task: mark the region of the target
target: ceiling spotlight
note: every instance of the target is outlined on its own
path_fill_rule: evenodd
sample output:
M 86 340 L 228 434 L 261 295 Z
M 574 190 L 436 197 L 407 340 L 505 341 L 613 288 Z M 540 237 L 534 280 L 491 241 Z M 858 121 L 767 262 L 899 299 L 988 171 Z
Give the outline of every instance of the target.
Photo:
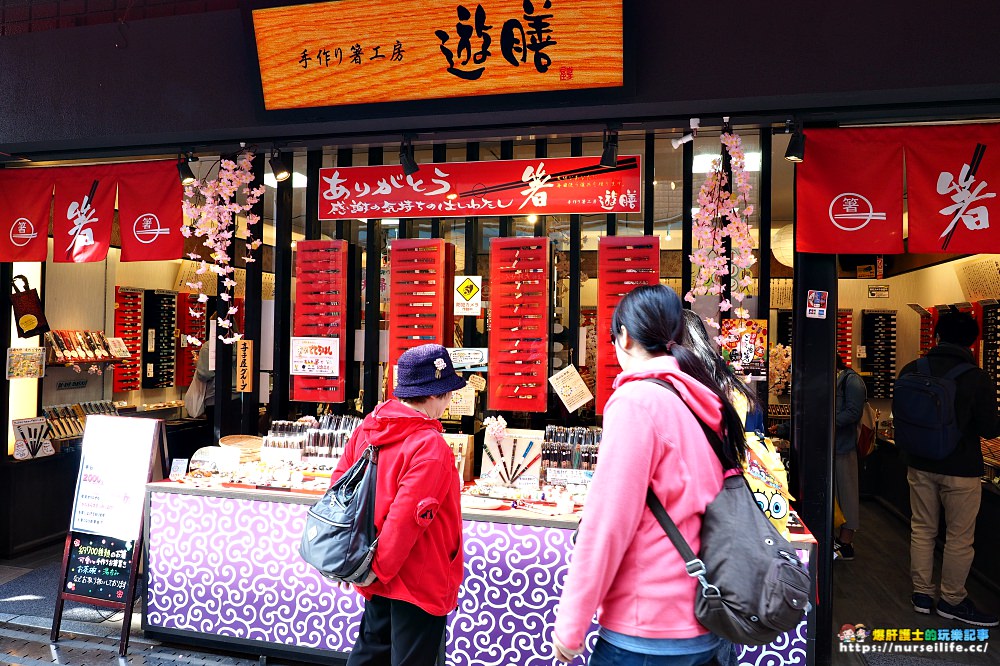
M 804 160 L 806 138 L 800 125 L 795 130 L 790 140 L 784 156 L 785 159 L 794 163 L 800 163 Z
M 289 179 L 291 172 L 283 163 L 277 151 L 272 149 L 269 163 L 273 176 L 277 182 L 283 182 Z
M 617 131 L 611 130 L 605 130 L 604 135 L 603 151 L 599 162 L 600 166 L 608 168 L 615 168 L 618 164 L 618 135 Z
M 187 157 L 179 156 L 177 165 L 180 181 L 183 186 L 191 185 L 197 179 L 189 165 L 189 161 L 197 161 L 189 153 Z
M 411 137 L 404 136 L 403 140 L 400 145 L 399 154 L 399 160 L 405 175 L 409 176 L 418 172 L 420 168 L 414 157 L 412 142 Z

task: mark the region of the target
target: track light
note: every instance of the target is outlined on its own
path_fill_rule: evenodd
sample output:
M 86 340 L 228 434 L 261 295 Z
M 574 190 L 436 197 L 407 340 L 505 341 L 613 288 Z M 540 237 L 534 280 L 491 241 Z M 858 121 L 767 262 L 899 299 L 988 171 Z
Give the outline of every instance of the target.
M 269 163 L 273 176 L 277 182 L 282 182 L 286 180 L 291 176 L 291 172 L 284 164 L 275 150 L 272 150 Z
M 183 186 L 191 185 L 197 179 L 189 165 L 189 162 L 197 161 L 197 158 L 190 153 L 185 156 L 179 156 L 177 165 L 180 181 Z
M 599 162 L 600 166 L 608 168 L 615 168 L 618 164 L 618 135 L 617 131 L 611 130 L 606 130 L 604 134 L 604 145 L 602 155 Z
M 805 142 L 806 138 L 802 130 L 801 126 L 798 126 L 792 135 L 785 153 L 784 158 L 789 161 L 795 163 L 800 163 L 804 160 L 805 148 Z
M 671 139 L 672 146 L 675 150 L 684 144 L 691 142 L 696 137 L 698 129 L 700 125 L 700 118 L 691 118 L 689 122 L 690 130 L 678 138 Z
M 403 140 L 400 145 L 399 154 L 399 160 L 405 175 L 409 176 L 418 172 L 420 168 L 414 157 L 411 140 L 408 136 L 404 136 Z

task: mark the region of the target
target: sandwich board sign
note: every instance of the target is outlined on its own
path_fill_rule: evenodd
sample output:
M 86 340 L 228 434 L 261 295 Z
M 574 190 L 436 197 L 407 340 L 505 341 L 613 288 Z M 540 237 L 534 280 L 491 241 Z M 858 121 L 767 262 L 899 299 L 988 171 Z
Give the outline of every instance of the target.
M 65 600 L 124 611 L 119 655 L 124 657 L 127 651 L 141 546 L 146 483 L 151 480 L 157 456 L 162 467 L 165 463 L 165 428 L 162 420 L 104 415 L 88 415 L 83 438 L 82 453 L 69 529 L 66 539 L 51 634 L 51 641 L 57 642 Z

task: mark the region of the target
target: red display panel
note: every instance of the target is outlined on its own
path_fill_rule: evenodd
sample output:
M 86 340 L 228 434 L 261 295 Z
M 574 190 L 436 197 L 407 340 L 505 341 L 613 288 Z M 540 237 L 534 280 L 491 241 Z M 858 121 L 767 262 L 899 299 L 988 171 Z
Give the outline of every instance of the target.
M 659 238 L 655 236 L 604 236 L 599 239 L 598 258 L 599 265 L 597 361 L 596 374 L 597 378 L 596 413 L 603 414 L 603 409 L 613 390 L 612 385 L 621 370 L 615 351 L 609 340 L 613 312 L 620 299 L 637 286 L 659 284 L 660 254 Z
M 207 337 L 206 332 L 206 304 L 198 301 L 199 294 L 179 294 L 177 301 L 177 325 L 179 333 L 177 340 L 176 353 L 176 386 L 181 387 L 189 386 L 195 374 L 200 347 L 188 342 L 186 336 L 192 336 L 204 343 Z
M 516 238 L 494 238 L 491 243 L 490 295 L 491 327 L 489 338 L 489 409 L 523 412 L 542 412 L 547 411 L 549 347 L 549 240 L 544 237 L 520 237 Z
M 143 293 L 141 289 L 116 286 L 115 291 L 114 336 L 123 340 L 132 356 L 132 360 L 120 362 L 113 367 L 113 392 L 123 392 L 141 389 L 141 367 L 140 356 L 142 341 L 142 303 Z
M 346 363 L 344 338 L 348 333 L 346 329 L 347 299 L 347 240 L 326 240 L 322 241 L 298 241 L 296 245 L 295 269 L 296 273 L 295 302 L 293 321 L 293 337 L 308 337 L 338 338 L 340 342 L 339 372 L 337 377 L 291 375 L 291 400 L 298 401 L 333 403 L 345 402 L 345 383 Z
M 454 246 L 441 239 L 398 239 L 391 242 L 390 251 L 389 368 L 387 393 L 391 395 L 395 382 L 395 367 L 400 356 L 408 349 L 430 343 L 453 346 L 454 332 L 453 300 L 451 296 L 454 272 Z

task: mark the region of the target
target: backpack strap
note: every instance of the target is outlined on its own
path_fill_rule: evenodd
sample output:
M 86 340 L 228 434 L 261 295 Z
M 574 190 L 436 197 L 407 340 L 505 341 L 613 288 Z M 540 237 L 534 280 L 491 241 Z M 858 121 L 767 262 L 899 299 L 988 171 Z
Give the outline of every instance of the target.
M 685 568 L 689 576 L 698 579 L 702 587 L 702 594 L 706 597 L 721 596 L 719 589 L 708 582 L 706 575 L 707 571 L 704 562 L 696 555 L 671 518 L 650 486 L 647 490 L 646 503 L 672 543 L 685 562 Z M 712 429 L 693 411 L 673 385 L 666 381 L 658 378 L 647 378 L 643 380 L 660 385 L 676 395 L 698 421 L 710 442 L 720 440 L 719 435 Z
M 954 380 L 966 372 L 976 367 L 972 364 L 967 362 L 962 362 L 952 368 L 949 372 L 944 375 L 944 379 Z

